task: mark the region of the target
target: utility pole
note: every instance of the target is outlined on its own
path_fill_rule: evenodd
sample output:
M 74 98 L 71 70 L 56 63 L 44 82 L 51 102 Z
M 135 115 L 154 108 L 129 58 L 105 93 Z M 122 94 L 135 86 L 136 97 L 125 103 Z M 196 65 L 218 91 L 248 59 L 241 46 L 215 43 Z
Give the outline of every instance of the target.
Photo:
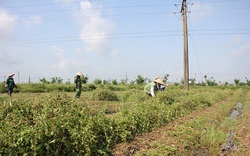
M 125 75 L 125 84 L 127 84 L 128 79 L 127 72 Z
M 18 70 L 18 83 L 20 83 L 20 72 Z
M 184 40 L 184 89 L 188 91 L 189 89 L 189 69 L 188 52 L 188 39 L 187 22 L 187 12 L 186 7 L 187 9 L 186 0 L 183 0 L 182 5 L 181 11 L 183 19 L 183 24 Z

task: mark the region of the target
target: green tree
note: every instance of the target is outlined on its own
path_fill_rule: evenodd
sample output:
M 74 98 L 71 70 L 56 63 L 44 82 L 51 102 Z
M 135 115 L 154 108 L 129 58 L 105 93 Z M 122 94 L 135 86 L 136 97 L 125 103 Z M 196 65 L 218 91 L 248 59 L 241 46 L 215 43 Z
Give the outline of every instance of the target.
M 250 79 L 249 81 L 247 77 L 245 77 L 246 81 L 246 85 L 249 86 L 250 86 Z
M 88 75 L 84 76 L 84 74 L 81 79 L 81 80 L 83 84 L 87 84 L 88 83 L 88 79 L 89 79 Z
M 169 75 L 170 74 L 166 74 L 166 76 L 165 74 L 163 79 L 164 83 L 168 83 L 167 82 Z
M 208 86 L 217 86 L 218 85 L 215 81 L 213 77 L 212 77 L 208 79 L 206 77 L 206 82 Z
M 69 78 L 67 82 L 64 83 L 66 84 L 70 84 L 70 80 Z
M 147 78 L 145 78 L 140 75 L 138 75 L 136 81 L 135 79 L 136 84 L 144 84 L 146 82 Z
M 113 85 L 118 85 L 118 83 L 116 79 L 113 79 L 112 82 Z
M 111 83 L 107 80 L 104 80 L 103 79 L 102 84 L 106 85 Z
M 238 86 L 240 82 L 240 80 L 238 79 L 234 79 L 234 82 L 236 86 Z
M 51 82 L 49 83 L 54 84 L 62 84 L 63 83 L 63 79 L 60 77 L 52 77 L 51 80 Z
M 50 82 L 45 79 L 47 78 L 44 78 L 40 79 L 42 78 L 39 79 L 42 84 L 49 84 Z
M 96 78 L 98 79 L 95 79 L 93 83 L 97 85 L 102 84 L 102 80 L 100 78 Z

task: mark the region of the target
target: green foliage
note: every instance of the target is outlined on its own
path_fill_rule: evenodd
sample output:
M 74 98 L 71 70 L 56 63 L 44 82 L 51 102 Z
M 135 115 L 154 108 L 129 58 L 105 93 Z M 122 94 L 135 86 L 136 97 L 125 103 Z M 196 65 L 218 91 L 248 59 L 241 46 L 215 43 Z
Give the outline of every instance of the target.
M 146 93 L 141 90 L 132 89 L 132 90 L 125 92 L 122 97 L 122 101 L 133 102 L 143 102 L 148 99 L 149 99 L 149 97 Z
M 88 83 L 88 79 L 89 79 L 88 75 L 85 76 L 84 74 L 81 78 L 81 80 L 83 84 L 87 84 Z
M 6 93 L 7 91 L 7 89 L 5 87 L 5 82 L 1 82 L 3 83 L 0 83 L 0 93 Z
M 52 84 L 36 83 L 33 83 L 29 84 L 18 84 L 18 89 L 15 90 L 15 92 L 21 92 L 38 93 L 50 92 L 57 91 L 73 92 L 75 91 L 74 86 L 75 85 L 67 84 Z
M 62 84 L 63 83 L 63 79 L 60 77 L 52 77 L 51 80 L 51 82 L 49 83 L 54 84 Z
M 170 74 L 166 74 L 165 76 L 164 74 L 163 81 L 164 83 L 168 83 L 167 82 L 169 75 Z
M 90 84 L 83 86 L 83 90 L 86 91 L 92 91 L 96 89 L 97 87 L 93 84 Z
M 49 84 L 50 82 L 45 79 L 47 78 L 43 78 L 41 79 L 40 77 L 40 82 L 43 84 Z
M 113 85 L 118 85 L 118 83 L 116 79 L 113 79 L 112 82 Z
M 105 89 L 95 89 L 97 90 L 93 91 L 91 96 L 90 99 L 96 101 L 119 101 L 119 99 L 117 95 L 113 92 L 111 90 Z
M 96 78 L 98 79 L 95 79 L 93 83 L 96 85 L 98 85 L 102 84 L 102 80 L 100 78 Z
M 136 89 L 125 91 L 122 104 L 119 103 L 117 94 L 110 90 L 103 88 L 99 88 L 90 93 L 90 102 L 94 103 L 97 101 L 107 101 L 105 102 L 115 101 L 119 111 L 111 117 L 107 115 L 102 111 L 93 113 L 89 108 L 93 106 L 92 110 L 97 107 L 102 107 L 99 103 L 95 106 L 79 100 L 72 100 L 72 97 L 65 93 L 56 92 L 31 95 L 17 100 L 4 96 L 0 98 L 1 107 L 0 108 L 0 141 L 0 155 L 110 155 L 112 146 L 117 143 L 133 139 L 135 135 L 150 131 L 155 127 L 159 127 L 173 120 L 189 113 L 197 109 L 202 108 L 219 101 L 224 99 L 230 95 L 231 91 L 220 89 L 208 88 L 204 91 L 203 89 L 195 89 L 189 93 L 179 88 L 162 92 L 156 95 L 157 98 L 148 97 L 143 91 Z M 40 85 L 41 88 L 47 88 L 47 85 Z M 189 132 L 190 139 L 192 138 Z M 170 149 L 175 151 L 175 148 Z
M 213 77 L 212 77 L 208 79 L 206 77 L 206 82 L 208 86 L 217 86 L 218 85 L 215 81 Z
M 238 86 L 240 82 L 240 80 L 238 79 L 234 79 L 234 82 L 236 86 Z
M 144 76 L 138 75 L 136 81 L 135 79 L 136 84 L 144 84 L 146 82 L 147 78 L 142 77 Z
M 107 80 L 103 80 L 102 84 L 105 85 L 107 85 L 111 83 Z

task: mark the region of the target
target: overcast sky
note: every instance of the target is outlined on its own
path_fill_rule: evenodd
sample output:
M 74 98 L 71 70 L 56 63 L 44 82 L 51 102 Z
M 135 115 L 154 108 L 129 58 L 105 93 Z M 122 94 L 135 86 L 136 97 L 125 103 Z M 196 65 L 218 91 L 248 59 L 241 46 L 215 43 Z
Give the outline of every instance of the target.
M 135 80 L 138 75 L 152 79 L 157 76 L 169 75 L 169 82 L 180 82 L 183 77 L 184 66 L 183 55 L 183 30 L 182 17 L 180 13 L 182 0 L 17 0 L 0 0 L 0 83 L 10 73 L 15 73 L 15 82 L 28 82 L 29 78 L 33 82 L 39 82 L 39 78 L 61 77 L 64 81 L 73 81 L 76 72 L 80 71 L 89 77 L 91 82 L 97 78 L 109 80 L 115 79 L 119 81 L 127 76 L 130 80 Z M 204 81 L 204 74 L 209 78 L 213 77 L 218 82 L 233 82 L 236 78 L 245 83 L 246 76 L 250 80 L 250 0 L 187 0 L 188 12 L 188 26 L 189 66 L 190 78 L 195 78 L 199 81 Z

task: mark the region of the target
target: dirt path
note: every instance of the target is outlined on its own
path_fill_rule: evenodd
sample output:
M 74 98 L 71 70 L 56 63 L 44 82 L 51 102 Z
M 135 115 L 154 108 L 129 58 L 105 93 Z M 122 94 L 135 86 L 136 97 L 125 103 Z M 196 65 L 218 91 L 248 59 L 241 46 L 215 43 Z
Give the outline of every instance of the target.
M 180 118 L 170 123 L 169 123 L 161 128 L 156 129 L 149 133 L 146 133 L 140 136 L 135 137 L 135 138 L 132 142 L 119 144 L 114 147 L 112 154 L 114 156 L 125 156 L 138 154 L 141 155 L 148 155 L 143 152 L 144 151 L 157 151 L 158 145 L 171 147 L 173 148 L 177 148 L 178 146 L 178 150 L 183 151 L 184 151 L 183 146 L 179 144 L 181 142 L 177 142 L 175 138 L 168 135 L 168 131 L 173 131 L 178 127 L 187 121 L 189 121 L 198 117 L 202 115 L 211 116 L 211 120 L 214 117 L 212 112 L 216 112 L 216 111 L 220 106 L 225 105 L 232 99 L 230 98 L 226 100 L 215 104 L 211 107 L 210 107 L 200 110 L 195 111 L 191 114 L 185 117 Z M 249 150 L 250 143 L 249 134 L 250 127 L 249 122 L 250 117 L 249 115 L 250 111 L 249 111 L 241 118 L 239 127 L 243 127 L 236 130 L 236 133 L 238 133 L 238 138 L 237 136 L 238 141 L 241 141 L 241 145 L 237 151 L 234 153 L 238 152 L 239 156 L 240 155 L 248 150 Z M 220 114 L 226 116 L 229 112 L 225 112 L 225 114 Z M 159 154 L 153 153 L 150 155 L 157 155 Z M 243 137 L 247 135 L 247 137 Z
M 229 153 L 229 156 L 236 156 L 234 155 L 241 156 L 250 156 L 250 91 L 249 91 L 246 96 L 245 102 L 243 104 L 243 114 L 239 117 L 237 121 L 237 125 L 235 129 L 236 134 L 235 138 L 236 146 L 237 144 L 237 148 L 236 150 Z

